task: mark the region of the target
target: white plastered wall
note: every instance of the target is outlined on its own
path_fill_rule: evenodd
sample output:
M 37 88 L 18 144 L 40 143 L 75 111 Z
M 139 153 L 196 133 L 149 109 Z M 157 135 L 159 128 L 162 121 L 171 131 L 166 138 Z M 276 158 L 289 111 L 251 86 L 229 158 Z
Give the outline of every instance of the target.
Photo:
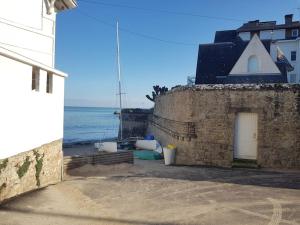
M 239 34 L 240 38 L 244 41 L 249 41 L 251 36 L 250 32 L 240 32 Z
M 248 61 L 249 57 L 254 55 L 258 58 L 259 64 L 259 70 L 257 74 L 272 74 L 272 75 L 276 74 L 280 75 L 281 73 L 268 52 L 262 43 L 257 35 L 254 35 L 242 54 L 234 66 L 230 73 L 230 75 L 246 75 L 250 74 L 253 75 L 253 73 L 249 73 L 248 70 Z
M 40 70 L 40 92 L 31 91 L 32 75 L 32 66 L 24 64 L 2 56 L 0 56 L 0 102 L 1 106 L 0 123 L 0 159 L 6 158 L 22 152 L 27 151 L 45 144 L 63 138 L 64 83 L 64 77 L 53 75 L 53 94 L 46 93 L 46 80 L 47 72 Z
M 42 0 L 0 0 L 0 29 L 1 33 L 0 38 L 0 46 L 1 46 L 49 66 L 54 67 L 55 37 L 55 26 L 56 14 L 54 13 L 48 16 L 45 2 Z
M 289 61 L 290 63 L 294 68 L 294 70 L 290 72 L 288 72 L 288 80 L 290 80 L 290 75 L 292 74 L 296 74 L 296 82 L 299 83 L 300 83 L 300 39 L 295 39 L 297 40 L 286 40 L 278 41 L 274 43 L 272 43 L 271 48 L 271 55 L 274 61 L 277 60 L 277 45 Z M 296 51 L 297 52 L 296 57 L 296 61 L 291 61 L 291 53 L 292 51 Z
M 260 31 L 260 39 L 264 40 L 268 39 L 277 40 L 285 39 L 285 29 L 278 29 L 276 30 L 264 30 Z M 251 33 L 249 32 L 240 32 L 239 35 L 243 41 L 249 41 L 251 38 Z

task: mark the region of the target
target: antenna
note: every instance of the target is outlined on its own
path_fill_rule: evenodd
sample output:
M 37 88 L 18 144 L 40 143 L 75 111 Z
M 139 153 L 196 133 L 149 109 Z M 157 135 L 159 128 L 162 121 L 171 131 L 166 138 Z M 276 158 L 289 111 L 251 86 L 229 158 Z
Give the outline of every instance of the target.
M 120 53 L 119 36 L 119 23 L 117 20 L 117 32 L 116 30 L 117 38 L 117 58 L 118 74 L 119 94 L 118 92 L 119 98 L 119 102 L 120 114 L 120 137 L 121 141 L 123 139 L 123 135 L 122 133 L 123 129 L 122 116 L 122 103 L 121 80 L 121 76 L 120 59 Z

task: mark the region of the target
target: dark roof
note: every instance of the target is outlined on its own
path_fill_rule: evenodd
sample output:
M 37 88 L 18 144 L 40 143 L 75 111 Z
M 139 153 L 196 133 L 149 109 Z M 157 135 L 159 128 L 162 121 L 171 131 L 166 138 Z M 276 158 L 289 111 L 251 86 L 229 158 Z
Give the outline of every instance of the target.
M 227 30 L 223 31 L 217 31 L 215 34 L 215 38 L 214 43 L 231 42 L 235 41 L 236 39 L 237 34 L 236 30 Z
M 299 21 L 295 21 L 287 24 L 281 24 L 277 25 L 275 21 L 259 22 L 261 21 L 257 20 L 255 21 L 250 21 L 246 23 L 244 23 L 241 27 L 237 29 L 237 32 L 246 32 L 253 31 L 268 30 L 287 29 L 300 28 L 300 23 Z
M 235 40 L 232 42 L 228 42 L 208 44 L 203 44 L 199 45 L 198 60 L 197 64 L 196 77 L 196 84 L 204 83 L 209 84 L 213 83 L 217 83 L 218 77 L 227 77 L 230 72 L 235 64 L 238 60 L 246 47 L 250 41 L 243 41 L 240 37 L 236 36 Z M 270 47 L 271 41 L 269 40 L 262 41 L 267 51 L 270 52 Z M 224 39 L 228 38 L 228 33 L 225 32 L 224 35 L 226 36 Z M 221 34 L 217 40 L 223 39 Z
M 255 74 L 251 75 L 251 74 L 246 76 L 244 75 L 239 76 L 233 75 L 235 76 L 229 76 L 225 79 L 223 80 L 224 82 L 224 84 L 232 84 L 251 83 L 255 83 L 259 84 L 264 83 L 287 83 L 287 76 L 282 74 L 280 75 L 274 75 L 270 74 L 258 75 Z

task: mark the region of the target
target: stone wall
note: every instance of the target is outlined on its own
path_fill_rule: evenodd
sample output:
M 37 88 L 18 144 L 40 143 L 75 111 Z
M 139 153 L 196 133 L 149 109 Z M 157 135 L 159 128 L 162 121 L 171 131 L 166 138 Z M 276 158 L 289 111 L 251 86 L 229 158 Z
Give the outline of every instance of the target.
M 117 152 L 100 152 L 97 154 L 90 155 L 76 156 L 65 156 L 64 159 L 64 172 L 66 172 L 69 170 L 76 168 L 81 167 L 88 164 L 95 165 L 99 164 L 102 165 L 108 165 L 124 163 L 128 163 L 133 164 L 134 160 L 133 152 L 131 151 L 119 151 Z
M 146 133 L 148 124 L 148 119 L 149 115 L 152 115 L 153 110 L 149 109 L 140 109 L 136 108 L 138 109 L 123 109 L 122 112 L 123 132 L 122 130 L 123 138 L 136 137 L 144 137 Z
M 0 160 L 0 203 L 4 200 L 14 197 L 23 193 L 47 186 L 53 184 L 60 182 L 62 179 L 62 161 L 63 157 L 62 150 L 62 140 L 58 140 L 47 144 L 40 147 L 14 156 L 6 159 Z
M 300 85 L 290 85 L 202 85 L 190 87 L 179 87 L 156 99 L 153 116 L 149 123 L 148 132 L 154 134 L 157 139 L 164 145 L 171 143 L 177 146 L 176 164 L 193 165 L 211 165 L 216 166 L 231 167 L 233 162 L 235 120 L 238 113 L 243 112 L 258 113 L 258 129 L 257 164 L 262 167 L 275 168 L 289 168 L 300 169 Z

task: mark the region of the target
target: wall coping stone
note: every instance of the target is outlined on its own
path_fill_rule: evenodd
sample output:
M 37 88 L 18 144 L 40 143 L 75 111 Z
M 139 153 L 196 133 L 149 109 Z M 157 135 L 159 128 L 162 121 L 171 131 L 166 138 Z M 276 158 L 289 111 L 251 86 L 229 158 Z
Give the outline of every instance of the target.
M 289 84 L 285 83 L 287 84 L 211 84 L 193 85 L 177 86 L 164 94 L 165 95 L 159 95 L 158 97 L 174 93 L 174 92 L 191 91 L 213 90 L 230 90 L 235 91 L 233 90 L 258 91 L 292 91 L 299 92 L 300 90 L 300 84 Z

